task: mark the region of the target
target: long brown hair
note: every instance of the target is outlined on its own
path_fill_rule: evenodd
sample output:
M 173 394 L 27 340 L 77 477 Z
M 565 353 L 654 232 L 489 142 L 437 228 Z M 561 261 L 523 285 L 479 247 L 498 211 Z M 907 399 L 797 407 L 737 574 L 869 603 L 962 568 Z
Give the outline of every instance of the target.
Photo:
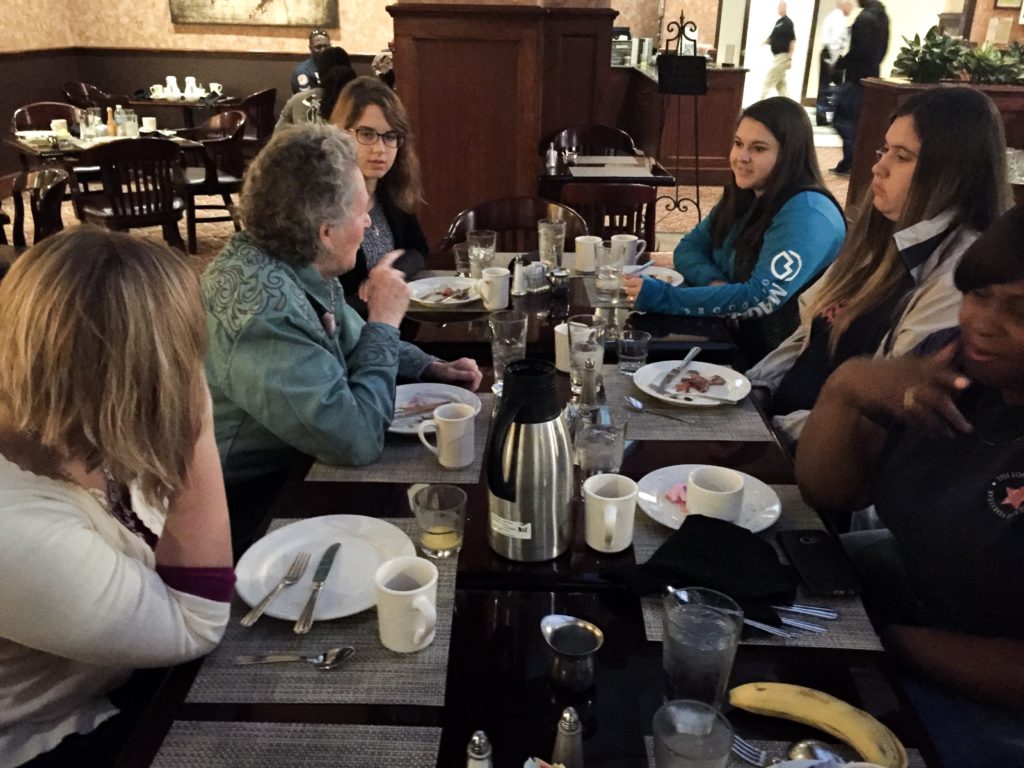
M 0 286 L 0 426 L 29 436 L 62 457 L 80 459 L 91 469 L 103 466 L 121 483 L 136 482 L 147 501 L 157 506 L 183 485 L 209 397 L 203 372 L 208 339 L 197 275 L 184 255 L 153 242 L 85 226 L 56 233 L 20 256 Z
M 711 215 L 710 228 L 714 247 L 721 247 L 736 224 L 741 222 L 742 228 L 735 240 L 734 280 L 748 279 L 758 258 L 765 233 L 776 213 L 795 192 L 804 188 L 825 190 L 813 144 L 813 131 L 806 113 L 796 102 L 784 97 L 773 97 L 752 104 L 742 112 L 737 124 L 748 118 L 764 125 L 779 143 L 779 154 L 761 195 L 757 197 L 753 190 L 743 190 L 736 185 L 734 176 L 726 188 L 721 201 Z
M 387 122 L 392 128 L 405 136 L 405 143 L 398 148 L 395 161 L 391 169 L 377 184 L 377 194 L 407 213 L 414 213 L 424 204 L 418 159 L 413 146 L 410 121 L 404 108 L 397 96 L 389 87 L 375 77 L 362 76 L 348 83 L 342 91 L 330 117 L 330 122 L 347 130 L 353 128 L 368 106 L 375 105 L 381 109 Z
M 833 353 L 850 324 L 886 300 L 907 276 L 894 241 L 894 233 L 952 209 L 957 211 L 952 226 L 965 225 L 979 232 L 985 231 L 1008 206 L 1009 196 L 1005 156 L 1005 141 L 1001 116 L 989 97 L 972 88 L 941 86 L 913 95 L 893 113 L 888 124 L 903 116 L 911 116 L 921 147 L 904 211 L 894 223 L 875 209 L 871 187 L 864 195 L 859 214 L 836 261 L 827 274 L 817 298 L 806 310 L 812 318 L 838 303 L 845 306 L 831 324 L 829 345 Z

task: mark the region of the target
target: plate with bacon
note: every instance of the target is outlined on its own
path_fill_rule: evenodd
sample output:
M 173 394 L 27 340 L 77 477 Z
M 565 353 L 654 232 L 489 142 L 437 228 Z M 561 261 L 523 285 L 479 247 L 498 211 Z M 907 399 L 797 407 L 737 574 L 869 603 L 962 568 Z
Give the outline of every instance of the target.
M 672 529 L 679 529 L 689 513 L 686 506 L 686 485 L 691 472 L 703 465 L 685 464 L 664 467 L 650 472 L 638 481 L 638 505 L 651 519 Z M 781 502 L 776 492 L 764 482 L 745 473 L 741 473 L 744 478 L 744 492 L 742 508 L 736 524 L 755 533 L 765 530 L 775 523 L 781 515 Z
M 639 369 L 633 377 L 634 384 L 642 391 L 662 401 L 682 406 L 710 407 L 739 402 L 751 392 L 751 385 L 746 377 L 730 368 L 713 364 L 694 361 L 688 364 L 684 370 L 678 370 L 680 361 L 667 360 L 649 364 Z
M 477 280 L 453 276 L 451 277 L 433 277 L 420 279 L 409 283 L 411 301 L 426 305 L 464 305 L 479 300 L 480 296 L 477 290 Z

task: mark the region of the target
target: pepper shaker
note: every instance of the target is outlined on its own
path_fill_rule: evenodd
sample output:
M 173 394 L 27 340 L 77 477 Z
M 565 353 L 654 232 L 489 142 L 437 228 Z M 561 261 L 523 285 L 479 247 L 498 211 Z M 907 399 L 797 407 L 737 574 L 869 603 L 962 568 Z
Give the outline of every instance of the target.
M 493 768 L 491 759 L 492 749 L 488 737 L 484 731 L 478 730 L 472 736 L 467 747 L 467 768 Z
M 567 707 L 562 713 L 558 723 L 557 733 L 552 756 L 552 763 L 560 763 L 567 768 L 583 768 L 582 726 L 576 710 L 572 707 Z

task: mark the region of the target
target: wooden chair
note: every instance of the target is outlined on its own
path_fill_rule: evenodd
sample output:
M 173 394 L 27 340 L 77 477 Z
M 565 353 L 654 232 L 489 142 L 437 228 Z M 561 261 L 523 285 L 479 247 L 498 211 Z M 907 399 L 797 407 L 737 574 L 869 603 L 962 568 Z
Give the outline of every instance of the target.
M 57 119 L 66 119 L 69 126 L 74 124 L 77 120 L 77 108 L 72 104 L 61 102 L 36 102 L 17 108 L 12 115 L 11 127 L 13 131 L 36 130 L 49 130 L 51 121 Z
M 455 216 L 437 254 L 431 254 L 429 266 L 449 265 L 451 261 L 450 248 L 456 243 L 465 241 L 467 232 L 477 229 L 495 230 L 497 234 L 496 251 L 519 252 L 536 250 L 538 246 L 537 222 L 541 219 L 564 219 L 566 223 L 565 245 L 567 250 L 573 250 L 575 237 L 588 234 L 588 228 L 582 217 L 569 207 L 538 197 L 522 196 L 494 199 L 465 210 Z
M 83 163 L 99 166 L 103 192 L 82 194 L 74 177 L 72 183 L 76 213 L 80 220 L 114 230 L 125 231 L 134 228 L 161 225 L 165 242 L 184 251 L 184 245 L 177 224 L 186 210 L 182 152 L 176 143 L 163 138 L 120 139 L 85 151 L 81 157 Z
M 240 110 L 231 110 L 213 115 L 204 125 L 191 129 L 178 129 L 178 135 L 202 143 L 203 149 L 195 153 L 186 151 L 185 185 L 186 199 L 186 222 L 188 249 L 190 253 L 197 253 L 196 226 L 198 222 L 210 223 L 232 221 L 236 231 L 240 231 L 240 226 L 234 214 L 234 204 L 230 195 L 240 192 L 244 167 L 242 148 L 242 138 L 247 120 L 244 112 Z M 223 204 L 196 204 L 197 195 L 221 195 Z M 198 217 L 196 211 L 223 210 L 227 212 L 220 215 Z M 201 163 L 197 166 L 190 163 L 195 155 Z
M 24 249 L 28 245 L 25 235 L 25 197 L 27 196 L 34 229 L 33 243 L 37 243 L 46 237 L 62 229 L 61 205 L 70 173 L 62 169 L 50 167 L 35 171 L 13 173 L 0 177 L 0 206 L 6 207 L 10 200 L 14 215 L 12 220 L 4 210 L 0 210 L 0 245 L 12 245 L 16 249 Z M 9 240 L 3 225 L 11 224 L 11 236 Z
M 245 112 L 246 120 L 245 129 L 242 140 L 243 157 L 250 159 L 255 156 L 272 135 L 276 122 L 277 117 L 275 113 L 276 87 L 253 93 L 245 98 L 235 109 L 240 109 Z
M 80 108 L 96 107 L 103 108 L 112 107 L 120 104 L 127 107 L 129 98 L 127 95 L 116 95 L 108 94 L 92 84 L 79 81 L 69 81 L 64 84 L 63 90 L 66 97 L 71 104 Z
M 635 143 L 628 133 L 616 128 L 599 124 L 573 127 L 562 130 L 542 146 L 542 152 L 548 148 L 550 142 L 553 142 L 556 150 L 569 149 L 575 147 L 580 155 L 637 155 Z
M 607 239 L 616 234 L 632 234 L 645 240 L 649 251 L 656 250 L 655 215 L 657 188 L 643 184 L 609 184 L 592 182 L 588 183 L 568 183 L 562 187 L 561 201 L 579 213 L 584 219 L 591 234 Z

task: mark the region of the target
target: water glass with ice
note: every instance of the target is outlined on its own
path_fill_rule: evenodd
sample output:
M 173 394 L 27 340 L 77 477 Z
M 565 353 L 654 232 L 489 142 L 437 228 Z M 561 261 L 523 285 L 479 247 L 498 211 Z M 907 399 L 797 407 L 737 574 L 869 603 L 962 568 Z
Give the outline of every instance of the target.
M 596 270 L 595 285 L 598 296 L 607 299 L 617 299 L 621 288 L 623 262 L 621 251 L 613 246 L 612 241 L 605 240 L 595 247 L 595 262 Z
M 452 246 L 452 252 L 455 271 L 457 276 L 467 278 L 472 276 L 471 265 L 469 254 L 469 245 L 466 241 L 461 243 L 457 243 Z M 481 279 L 479 274 L 476 279 Z
M 617 344 L 618 369 L 621 374 L 632 376 L 642 367 L 646 364 L 651 334 L 645 331 L 624 330 L 619 337 Z
M 664 615 L 663 666 L 666 688 L 665 701 L 682 698 L 700 701 L 718 709 L 723 703 L 743 623 L 743 614 L 736 602 L 726 595 L 710 589 L 687 587 L 680 589 L 670 589 L 663 599 Z
M 597 474 L 614 474 L 619 472 L 623 460 L 626 430 L 628 425 L 628 412 L 621 408 L 602 407 L 596 409 L 589 414 L 589 418 L 577 427 L 574 440 L 575 453 L 582 481 Z
M 729 722 L 717 709 L 699 701 L 682 699 L 669 701 L 656 711 L 652 724 L 655 764 L 656 768 L 726 768 L 729 761 L 733 738 L 733 730 Z
M 489 320 L 492 337 L 491 343 L 492 361 L 495 383 L 495 392 L 500 393 L 505 367 L 509 361 L 525 358 L 528 324 L 528 316 L 525 312 L 517 310 L 503 310 L 491 313 Z
M 579 397 L 583 387 L 583 373 L 588 360 L 593 360 L 598 372 L 603 365 L 606 328 L 604 320 L 594 315 L 576 315 L 569 318 L 568 325 L 570 356 L 570 376 L 571 390 L 574 397 Z
M 467 235 L 471 273 L 471 278 L 478 279 L 482 278 L 482 270 L 493 265 L 497 235 L 495 231 L 489 230 L 471 230 Z
M 560 219 L 543 219 L 538 221 L 538 247 L 540 261 L 545 264 L 548 272 L 561 267 L 563 254 L 566 225 L 565 221 Z

